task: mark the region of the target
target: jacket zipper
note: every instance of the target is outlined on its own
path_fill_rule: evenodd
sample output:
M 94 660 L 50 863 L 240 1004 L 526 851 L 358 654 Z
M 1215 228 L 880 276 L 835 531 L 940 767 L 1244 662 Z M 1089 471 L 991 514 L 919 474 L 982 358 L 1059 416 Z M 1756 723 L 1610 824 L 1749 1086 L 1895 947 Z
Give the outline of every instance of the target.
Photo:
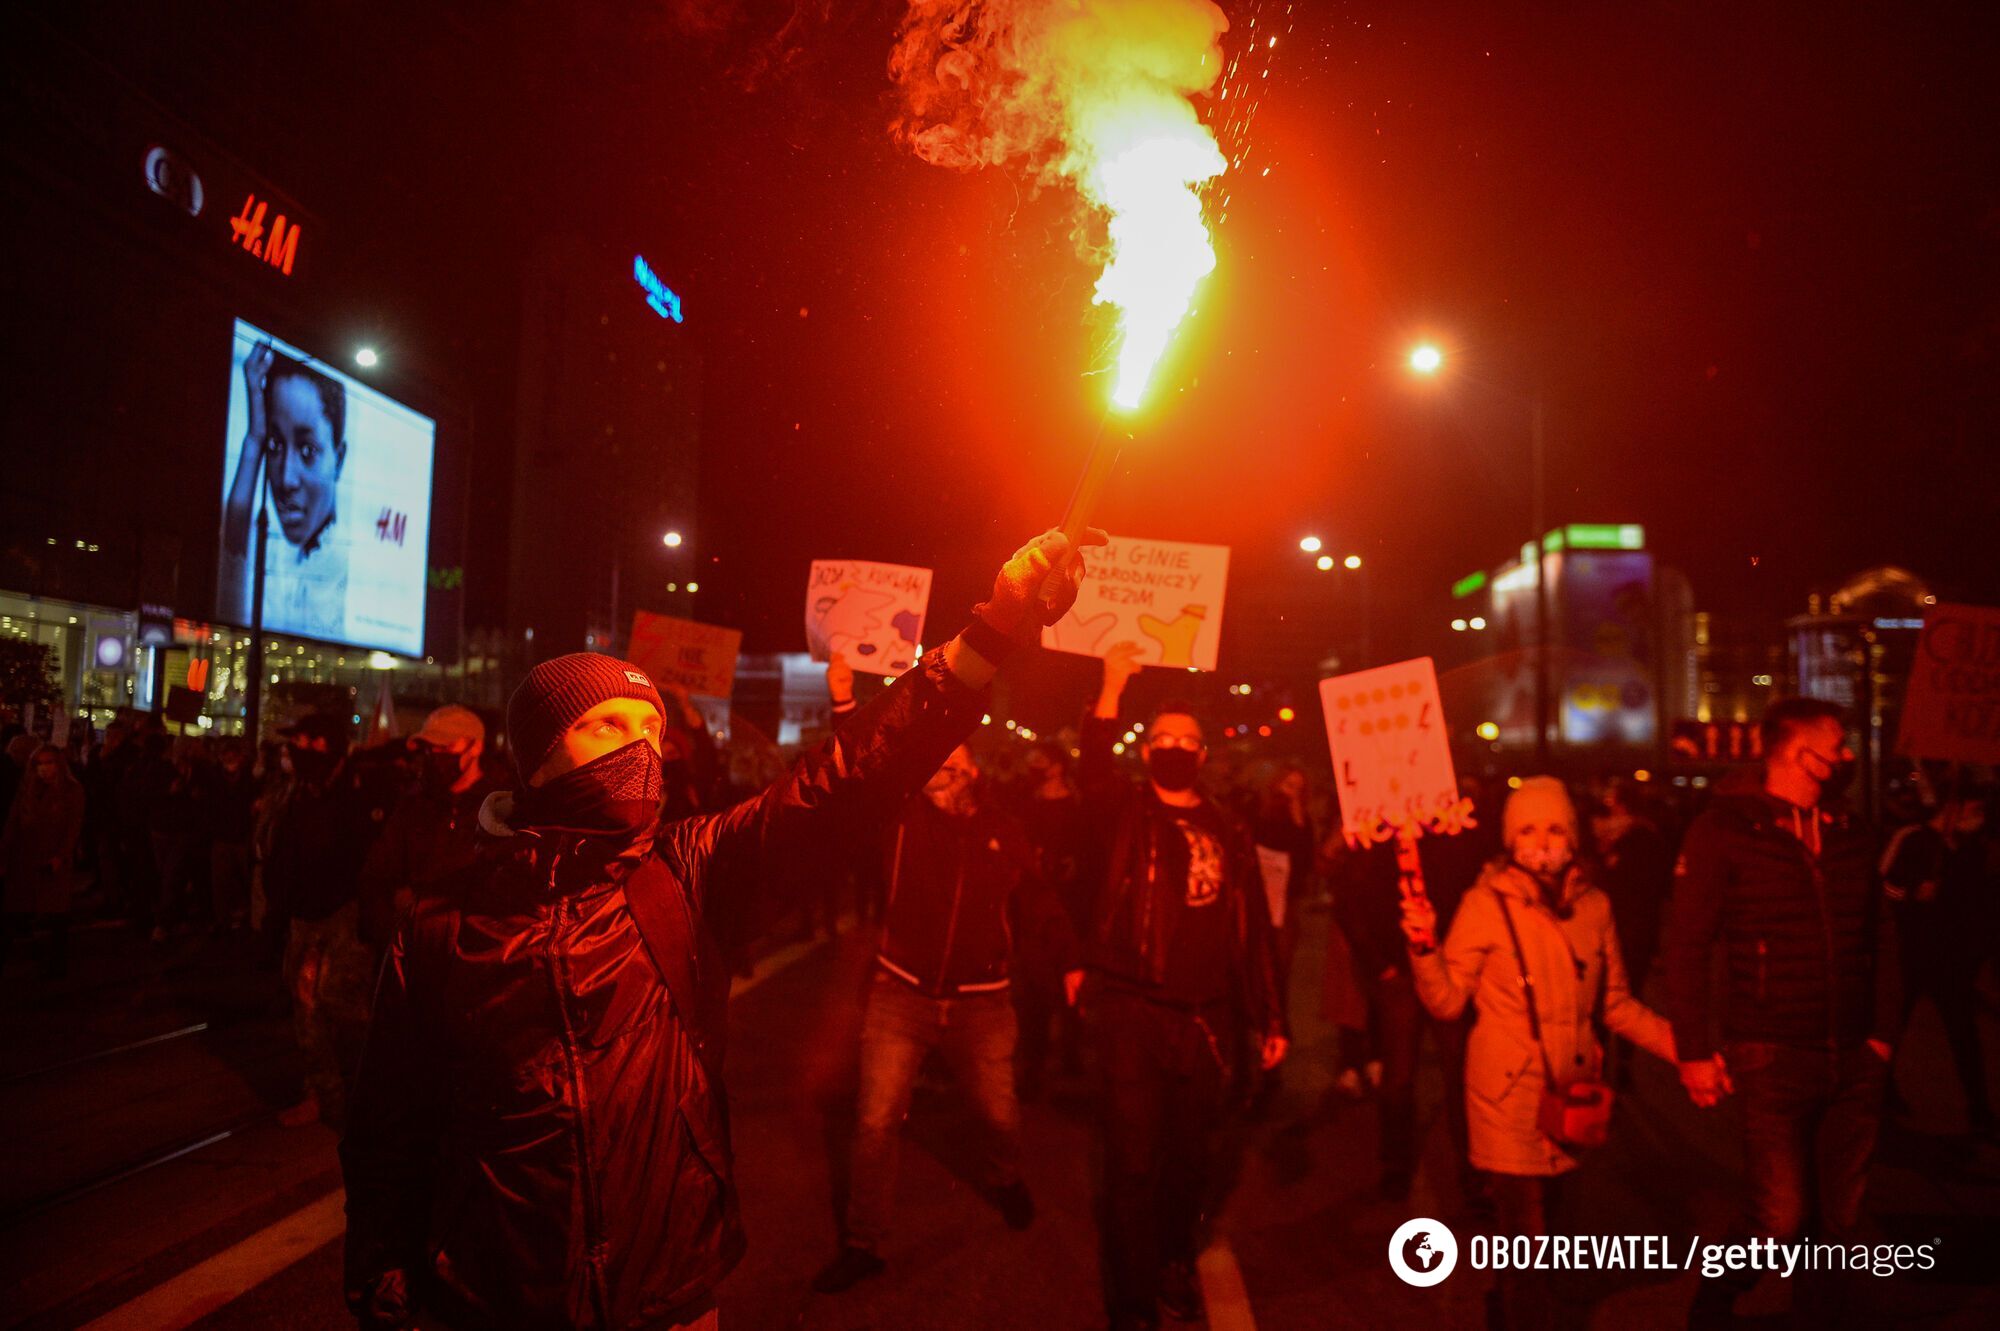
M 569 901 L 557 893 L 545 952 L 549 964 L 551 981 L 562 1030 L 565 1063 L 574 1098 L 576 1124 L 575 1128 L 579 1185 L 582 1189 L 585 1218 L 586 1255 L 593 1300 L 600 1318 L 608 1318 L 608 1304 L 603 1287 L 601 1268 L 602 1230 L 599 1203 L 589 1152 L 589 1107 L 578 1060 L 576 1038 L 567 1000 L 570 974 L 559 942 L 568 912 Z M 548 873 L 548 887 L 553 895 L 557 892 L 556 879 L 561 857 L 559 850 L 552 855 Z
M 1825 882 L 1817 858 L 1808 854 L 1808 866 L 1819 912 L 1824 943 L 1825 975 L 1825 999 L 1829 1049 L 1838 1049 L 1838 1003 L 1836 973 L 1836 947 L 1830 909 L 1826 896 Z
M 946 991 L 946 980 L 950 973 L 950 963 L 960 909 L 964 879 L 964 857 L 960 856 L 953 889 L 952 901 L 942 953 L 937 984 L 940 996 Z

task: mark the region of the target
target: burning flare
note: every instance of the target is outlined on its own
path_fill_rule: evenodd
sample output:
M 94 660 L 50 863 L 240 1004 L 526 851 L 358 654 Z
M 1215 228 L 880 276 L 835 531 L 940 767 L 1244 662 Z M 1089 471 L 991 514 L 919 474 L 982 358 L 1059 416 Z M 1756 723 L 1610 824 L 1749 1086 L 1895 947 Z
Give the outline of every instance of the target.
M 1225 170 L 1226 160 L 1190 100 L 1211 87 L 1223 68 L 1218 39 L 1229 24 L 1211 0 L 912 0 L 889 69 L 905 101 L 893 130 L 926 161 L 961 169 L 1025 160 L 1043 183 L 1067 179 L 1105 216 L 1104 266 L 1093 299 L 1118 309 L 1120 333 L 1113 401 L 1124 409 L 1136 408 L 1200 281 L 1216 264 L 1197 189 Z

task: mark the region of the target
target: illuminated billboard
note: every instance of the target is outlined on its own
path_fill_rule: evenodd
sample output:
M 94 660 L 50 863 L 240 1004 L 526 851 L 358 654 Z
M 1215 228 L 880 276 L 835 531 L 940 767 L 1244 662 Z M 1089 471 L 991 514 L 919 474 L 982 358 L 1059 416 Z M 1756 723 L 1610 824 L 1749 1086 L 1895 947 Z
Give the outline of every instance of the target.
M 434 421 L 240 319 L 235 323 L 222 476 L 222 518 L 217 593 L 217 619 L 246 626 L 252 623 L 257 510 L 261 504 L 268 513 L 263 622 L 270 631 L 413 656 L 423 655 L 426 578 L 435 437 Z

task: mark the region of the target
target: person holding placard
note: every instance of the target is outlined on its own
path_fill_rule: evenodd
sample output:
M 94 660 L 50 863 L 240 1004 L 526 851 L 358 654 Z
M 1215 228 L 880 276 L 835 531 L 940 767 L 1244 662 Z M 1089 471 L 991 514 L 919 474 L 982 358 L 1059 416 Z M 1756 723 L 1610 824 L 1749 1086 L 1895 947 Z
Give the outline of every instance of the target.
M 1197 787 L 1207 752 L 1201 722 L 1184 706 L 1163 707 L 1145 726 L 1146 780 L 1135 785 L 1119 775 L 1112 762 L 1125 683 L 1140 669 L 1138 647 L 1122 643 L 1105 657 L 1103 688 L 1082 735 L 1081 785 L 1090 825 L 1098 830 L 1091 871 L 1099 892 L 1086 942 L 1086 1015 L 1099 1047 L 1107 1177 L 1104 1234 L 1108 1310 L 1112 1328 L 1156 1327 L 1161 1306 L 1177 1318 L 1199 1319 L 1203 1305 L 1195 1271 L 1214 1136 L 1247 1039 L 1262 1069 L 1275 1069 L 1288 1051 L 1288 1032 L 1262 872 L 1249 831 Z
M 1401 908 L 1411 971 L 1422 1004 L 1437 1018 L 1451 1021 L 1472 1005 L 1478 1014 L 1466 1047 L 1466 1092 L 1471 1164 L 1489 1175 L 1501 1234 L 1537 1236 L 1551 1233 L 1551 1216 L 1567 1201 L 1559 1181 L 1576 1168 L 1581 1150 L 1601 1142 L 1610 1120 L 1611 1092 L 1601 1081 L 1605 1054 L 1595 1032 L 1597 1023 L 1671 1063 L 1676 1056 L 1672 1028 L 1630 993 L 1609 900 L 1576 859 L 1580 843 L 1576 810 L 1564 785 L 1552 776 L 1527 779 L 1508 800 L 1503 815 L 1504 858 L 1492 862 L 1462 901 L 1440 948 L 1436 910 L 1423 893 L 1407 894 Z M 1507 1328 L 1550 1326 L 1555 1308 L 1545 1272 L 1507 1272 L 1497 1290 Z

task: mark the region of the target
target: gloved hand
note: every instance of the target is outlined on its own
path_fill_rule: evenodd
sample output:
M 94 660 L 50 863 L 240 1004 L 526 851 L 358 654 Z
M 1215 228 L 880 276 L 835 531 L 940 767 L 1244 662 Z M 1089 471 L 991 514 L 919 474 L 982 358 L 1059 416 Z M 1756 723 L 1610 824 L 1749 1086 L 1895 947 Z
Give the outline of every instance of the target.
M 1005 563 L 997 574 L 991 598 L 975 607 L 975 613 L 996 631 L 1011 637 L 1058 621 L 1074 604 L 1085 569 L 1079 547 L 1108 545 L 1108 535 L 1100 529 L 1086 528 L 1073 544 L 1062 531 L 1053 528 L 1028 542 Z

